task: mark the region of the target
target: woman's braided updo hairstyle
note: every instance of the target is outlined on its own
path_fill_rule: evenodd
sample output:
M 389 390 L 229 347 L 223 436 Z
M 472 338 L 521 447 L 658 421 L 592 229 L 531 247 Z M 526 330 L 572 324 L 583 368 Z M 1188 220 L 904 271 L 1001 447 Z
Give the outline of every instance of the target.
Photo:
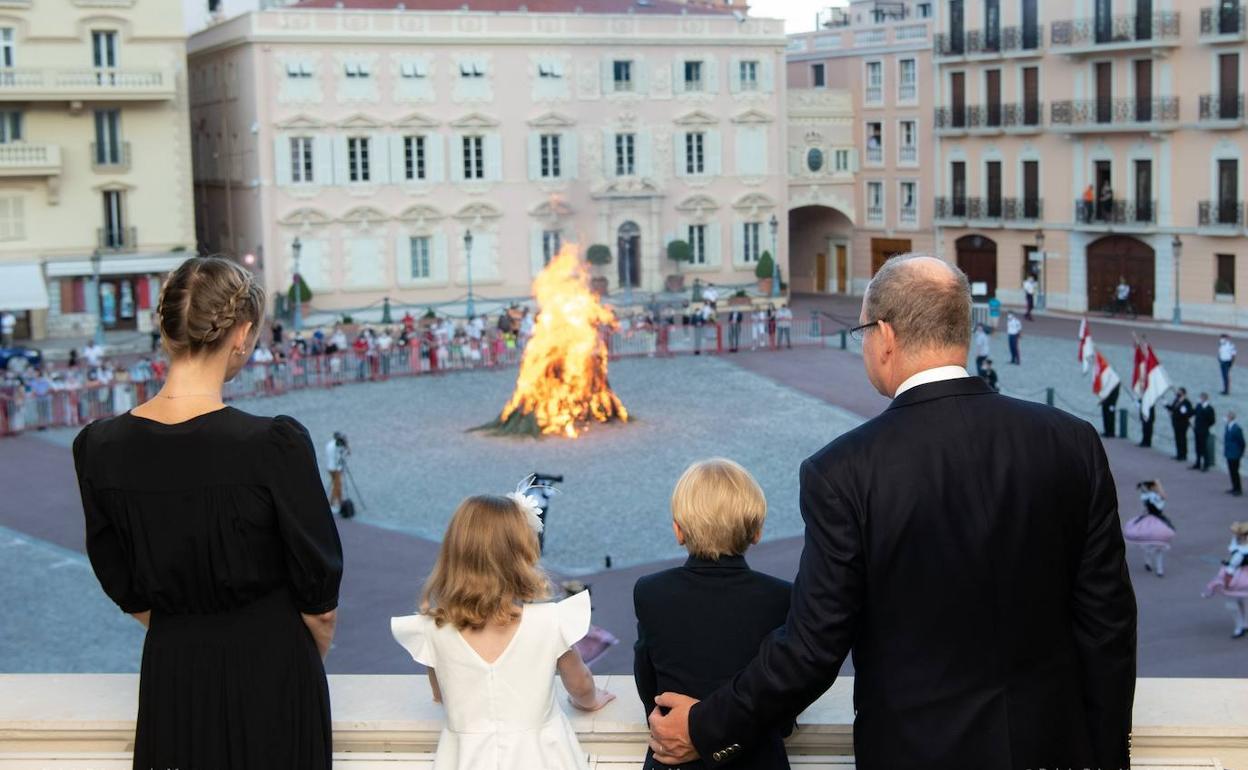
M 218 257 L 194 257 L 185 261 L 169 275 L 161 291 L 157 309 L 163 346 L 171 357 L 215 351 L 223 344 L 228 330 L 238 324 L 249 322 L 256 324 L 263 318 L 265 294 L 251 272 L 231 261 Z

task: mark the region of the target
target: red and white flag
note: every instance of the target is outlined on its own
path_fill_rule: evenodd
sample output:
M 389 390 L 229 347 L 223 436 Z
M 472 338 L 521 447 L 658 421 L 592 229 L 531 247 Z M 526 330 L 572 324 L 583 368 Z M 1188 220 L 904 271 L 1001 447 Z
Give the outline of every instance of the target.
M 1140 396 L 1142 410 L 1146 413 L 1153 409 L 1155 405 L 1172 385 L 1151 346 L 1147 346 L 1143 389 Z
M 1083 371 L 1086 375 L 1093 360 L 1095 349 L 1090 330 L 1090 325 L 1085 317 L 1081 321 L 1079 333 L 1079 342 L 1078 359 L 1082 365 Z
M 1145 345 L 1137 339 L 1135 342 L 1135 347 L 1131 387 L 1137 399 L 1141 397 L 1146 381 L 1146 368 L 1148 356 Z
M 1116 372 L 1100 352 L 1096 352 L 1094 356 L 1095 360 L 1095 367 L 1092 388 L 1093 392 L 1100 401 L 1104 401 L 1121 382 Z

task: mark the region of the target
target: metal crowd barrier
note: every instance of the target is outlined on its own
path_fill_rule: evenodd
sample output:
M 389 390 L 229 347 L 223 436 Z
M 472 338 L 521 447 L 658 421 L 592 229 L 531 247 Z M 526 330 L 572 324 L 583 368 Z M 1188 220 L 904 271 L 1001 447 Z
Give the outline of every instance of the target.
M 248 364 L 224 389 L 226 401 L 280 394 L 308 388 L 328 388 L 349 383 L 386 380 L 395 377 L 430 376 L 473 370 L 517 367 L 523 354 L 518 346 L 483 345 L 475 350 L 467 345 L 449 344 L 435 347 L 396 348 L 386 352 L 360 353 L 350 351 L 312 356 L 292 356 L 282 361 Z M 610 359 L 730 353 L 735 347 L 741 351 L 824 345 L 824 333 L 836 335 L 839 331 L 810 320 L 794 320 L 786 335 L 784 330 L 746 320 L 736 328 L 724 321 L 700 325 L 667 325 L 616 332 L 607 339 Z M 127 411 L 150 398 L 163 384 L 159 379 L 139 380 L 117 380 L 107 384 L 94 383 L 37 395 L 22 388 L 0 389 L 0 436 L 20 434 L 25 431 L 78 426 Z

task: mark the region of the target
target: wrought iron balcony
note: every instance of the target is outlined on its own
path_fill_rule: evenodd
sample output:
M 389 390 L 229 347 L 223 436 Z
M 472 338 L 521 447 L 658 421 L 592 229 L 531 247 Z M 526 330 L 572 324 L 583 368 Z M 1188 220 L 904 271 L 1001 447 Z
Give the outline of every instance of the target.
M 112 173 L 128 171 L 131 164 L 131 157 L 130 144 L 127 140 L 111 144 L 100 145 L 94 142 L 90 143 L 90 154 L 93 171 Z
M 913 205 L 908 206 L 902 205 L 899 210 L 899 223 L 905 225 L 915 225 L 918 221 L 918 214 L 917 207 Z
M 1200 96 L 1199 103 L 1199 122 L 1204 123 L 1228 123 L 1237 124 L 1245 119 L 1245 96 L 1241 93 L 1227 93 L 1225 94 L 1205 94 Z
M 63 172 L 59 145 L 40 143 L 13 142 L 0 145 L 0 177 L 42 177 L 59 175 Z
M 942 197 L 935 198 L 934 203 L 933 215 L 936 220 L 951 221 L 965 221 L 970 220 L 983 221 L 1003 219 L 1004 213 L 1004 199 L 999 198 L 965 197 Z
M 918 159 L 918 149 L 917 145 L 903 145 L 899 147 L 898 163 L 915 163 Z
M 1051 106 L 1050 122 L 1054 129 L 1077 132 L 1157 130 L 1174 129 L 1179 121 L 1179 97 L 1158 97 L 1150 99 L 1133 98 L 1068 100 L 1054 101 Z
M 1082 200 L 1076 200 L 1074 204 L 1075 222 L 1082 226 L 1093 228 L 1111 228 L 1115 226 L 1148 226 L 1156 223 L 1157 204 L 1155 200 L 1135 201 L 1120 199 L 1114 199 L 1109 201 L 1097 201 L 1089 203 Z
M 0 68 L 0 101 L 85 101 L 98 100 L 121 101 L 162 101 L 176 98 L 176 81 L 172 72 L 164 70 L 149 70 L 114 68 L 61 69 L 28 69 Z
M 1210 230 L 1223 230 L 1238 231 L 1243 229 L 1245 225 L 1245 206 L 1243 201 L 1199 201 L 1198 206 L 1198 223 L 1200 228 Z
M 134 227 L 106 227 L 97 229 L 97 239 L 98 247 L 101 251 L 120 252 L 127 252 L 134 251 L 137 247 L 137 233 Z
M 1002 123 L 1007 130 L 1021 132 L 1029 130 L 1039 130 L 1043 124 L 1044 104 L 1039 101 L 1033 102 L 1014 103 L 1002 105 Z
M 1126 49 L 1146 47 L 1177 46 L 1180 41 L 1180 14 L 1176 12 L 1160 12 L 1151 14 L 1131 14 L 1069 20 L 1056 20 L 1051 23 L 1049 44 L 1050 48 L 1066 53 L 1092 53 L 1108 47 Z
M 997 30 L 987 29 L 966 31 L 959 36 L 951 33 L 939 33 L 934 36 L 935 53 L 937 57 L 952 57 L 971 56 L 992 58 L 996 56 L 1014 56 L 1020 54 L 1030 54 L 1039 55 L 1043 44 L 1043 31 L 1039 26 L 1028 28 L 1017 26 L 1008 26 Z
M 1248 29 L 1248 9 L 1242 6 L 1238 7 L 1231 6 L 1203 7 L 1200 13 L 1200 36 L 1202 40 L 1216 42 L 1220 40 L 1229 40 L 1242 37 Z
M 1002 218 L 1008 223 L 1034 223 L 1043 219 L 1043 200 L 1039 198 L 1005 198 L 1004 203 L 1004 209 Z
M 875 205 L 867 207 L 867 221 L 871 223 L 882 223 L 884 220 L 884 210 L 882 206 Z

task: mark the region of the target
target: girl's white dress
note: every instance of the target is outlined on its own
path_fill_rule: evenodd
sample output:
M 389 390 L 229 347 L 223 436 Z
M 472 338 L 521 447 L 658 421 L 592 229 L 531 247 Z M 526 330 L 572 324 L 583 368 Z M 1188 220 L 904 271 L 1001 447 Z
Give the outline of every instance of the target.
M 588 762 L 566 715 L 555 700 L 556 660 L 589 631 L 591 612 L 589 592 L 585 591 L 556 603 L 525 604 L 516 632 L 498 660 L 487 664 L 450 623 L 439 627 L 425 614 L 391 618 L 392 634 L 417 662 L 435 669 L 447 720 L 439 741 L 433 770 L 588 770 Z

